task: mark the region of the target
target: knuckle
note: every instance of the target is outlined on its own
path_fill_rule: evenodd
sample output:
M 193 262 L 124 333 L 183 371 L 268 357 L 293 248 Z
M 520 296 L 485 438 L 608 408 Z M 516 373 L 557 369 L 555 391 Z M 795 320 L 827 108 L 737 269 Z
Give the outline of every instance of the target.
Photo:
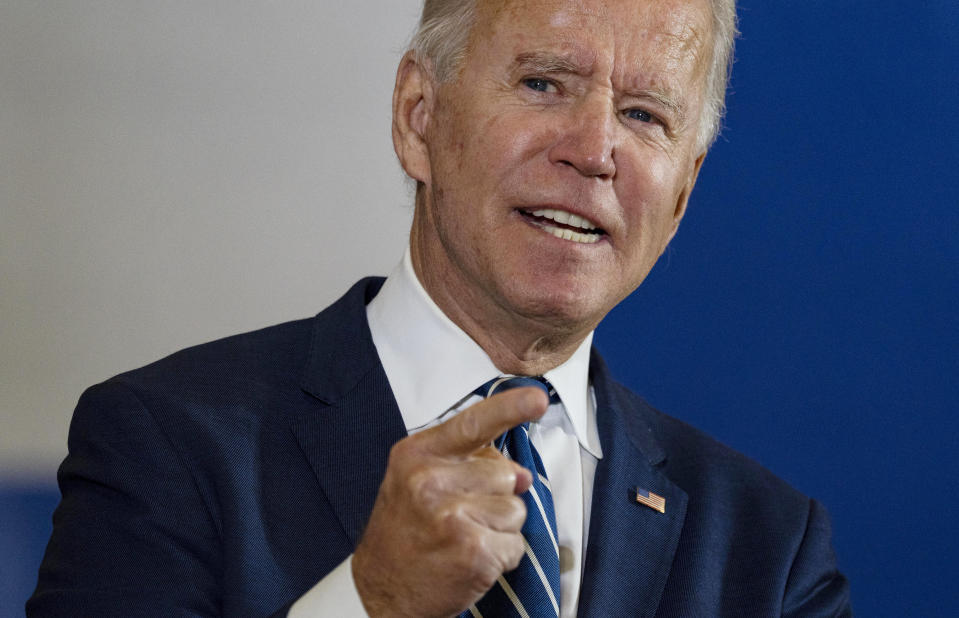
M 507 557 L 506 565 L 506 570 L 512 570 L 518 567 L 525 553 L 525 549 L 523 544 L 521 535 L 517 535 L 516 542 L 510 544 L 510 551 Z
M 414 446 L 409 436 L 395 443 L 390 450 L 388 460 L 388 467 L 392 468 L 399 467 L 405 464 L 406 460 L 411 457 Z
M 433 467 L 423 466 L 412 471 L 407 477 L 406 486 L 408 491 L 414 498 L 426 501 L 431 500 L 436 496 L 442 492 L 443 482 L 440 472 Z
M 489 541 L 484 533 L 470 535 L 462 544 L 462 568 L 468 575 L 470 579 L 483 581 L 485 587 L 492 585 L 498 575 L 495 571 L 495 561 L 492 556 Z
M 517 496 L 511 496 L 508 498 L 512 526 L 517 532 L 521 529 L 527 517 L 527 509 L 523 500 Z
M 474 566 L 482 561 L 487 552 L 487 544 L 482 534 L 472 534 L 466 536 L 461 544 L 463 550 L 463 554 L 468 560 L 470 565 Z
M 469 536 L 467 524 L 470 518 L 468 505 L 461 500 L 448 500 L 441 508 L 437 509 L 437 519 L 441 530 L 441 534 L 445 537 L 457 540 L 457 544 L 462 545 L 464 541 L 468 542 Z
M 471 409 L 458 416 L 460 419 L 459 428 L 460 435 L 464 442 L 476 442 L 482 440 L 482 428 L 479 416 L 474 410 Z

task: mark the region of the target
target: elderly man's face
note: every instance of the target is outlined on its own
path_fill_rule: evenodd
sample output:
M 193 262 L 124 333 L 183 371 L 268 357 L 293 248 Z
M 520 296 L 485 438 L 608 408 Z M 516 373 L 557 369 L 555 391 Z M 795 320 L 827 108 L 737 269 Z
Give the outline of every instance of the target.
M 677 229 L 703 157 L 696 144 L 710 36 L 708 0 L 482 0 L 463 69 L 456 80 L 437 86 L 424 126 L 424 160 L 403 165 L 426 186 L 413 231 L 413 250 L 425 279 L 474 304 L 480 322 L 498 311 L 574 329 L 594 327 L 608 311 L 641 283 Z

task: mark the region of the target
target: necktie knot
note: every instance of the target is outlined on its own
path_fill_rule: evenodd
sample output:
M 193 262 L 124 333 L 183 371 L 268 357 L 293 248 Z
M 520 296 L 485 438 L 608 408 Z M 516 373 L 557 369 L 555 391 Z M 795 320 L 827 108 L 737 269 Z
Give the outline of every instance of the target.
M 487 382 L 475 390 L 474 393 L 483 397 L 487 398 L 497 393 L 515 388 L 526 387 L 537 387 L 544 391 L 547 395 L 551 404 L 559 403 L 560 399 L 558 394 L 548 380 L 542 376 L 501 376 Z

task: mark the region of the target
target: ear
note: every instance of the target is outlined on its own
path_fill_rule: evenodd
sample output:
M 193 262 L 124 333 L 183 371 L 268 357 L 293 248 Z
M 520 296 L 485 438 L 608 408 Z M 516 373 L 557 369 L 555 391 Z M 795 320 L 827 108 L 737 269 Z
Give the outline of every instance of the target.
M 408 51 L 402 59 L 398 67 L 392 102 L 392 135 L 395 151 L 407 175 L 422 183 L 429 184 L 430 176 L 429 150 L 424 137 L 429 123 L 433 106 L 435 88 L 428 67 L 421 66 L 415 59 L 412 51 Z
M 671 231 L 664 246 L 668 246 L 678 230 L 679 225 L 686 211 L 689 199 L 707 152 L 703 152 L 695 160 L 686 183 L 677 200 L 673 215 L 673 226 Z

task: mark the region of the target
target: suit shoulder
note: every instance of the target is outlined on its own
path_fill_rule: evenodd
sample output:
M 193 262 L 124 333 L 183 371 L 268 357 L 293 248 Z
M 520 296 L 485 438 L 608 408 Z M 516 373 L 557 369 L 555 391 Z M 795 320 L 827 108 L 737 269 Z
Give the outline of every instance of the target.
M 307 318 L 283 323 L 240 334 L 230 336 L 185 348 L 142 367 L 118 375 L 111 379 L 133 385 L 196 380 L 206 377 L 218 377 L 226 382 L 255 373 L 262 376 L 280 373 L 286 375 L 292 367 L 301 367 L 309 348 L 313 318 Z
M 122 373 L 88 389 L 80 401 L 100 401 L 99 408 L 111 401 L 136 401 L 162 425 L 174 428 L 181 427 L 186 431 L 197 423 L 207 423 L 216 418 L 245 425 L 259 422 L 289 408 L 302 395 L 299 387 L 304 366 L 310 350 L 313 319 L 308 318 L 284 323 L 216 340 L 186 348 L 142 367 Z
M 291 321 L 187 348 L 140 368 L 121 374 L 91 388 L 88 393 L 108 402 L 113 394 L 128 402 L 132 396 L 162 424 L 176 429 L 196 423 L 220 422 L 254 427 L 265 421 L 277 419 L 308 407 L 312 399 L 304 390 L 316 368 L 316 358 L 329 359 L 336 368 L 342 364 L 336 353 L 352 349 L 351 344 L 363 338 L 362 330 L 366 327 L 364 307 L 383 282 L 377 278 L 366 278 L 358 282 L 342 297 L 313 317 Z

